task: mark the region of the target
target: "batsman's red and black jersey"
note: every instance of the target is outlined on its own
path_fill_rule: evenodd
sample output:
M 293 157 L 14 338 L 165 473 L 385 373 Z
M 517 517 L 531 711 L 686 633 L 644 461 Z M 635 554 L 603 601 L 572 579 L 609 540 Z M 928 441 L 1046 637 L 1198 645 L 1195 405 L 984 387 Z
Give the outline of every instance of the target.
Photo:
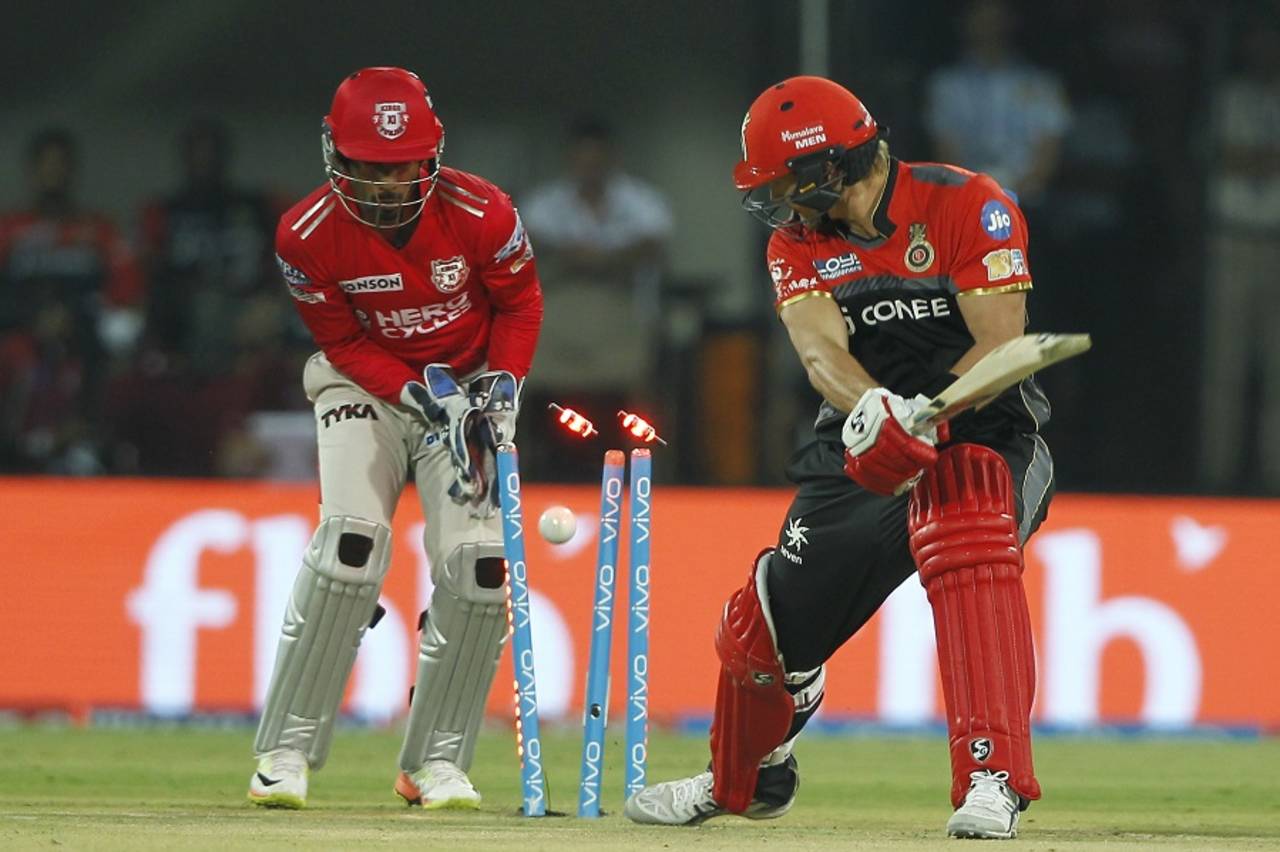
M 988 176 L 941 164 L 905 163 L 892 158 L 884 195 L 874 220 L 881 237 L 867 241 L 828 220 L 816 228 L 776 230 L 766 252 L 778 310 L 803 298 L 833 298 L 845 317 L 849 351 L 878 383 L 901 396 L 934 395 L 950 382 L 949 370 L 974 343 L 960 312 L 958 300 L 1031 289 L 1025 219 L 1014 201 Z M 1028 378 L 979 411 L 966 413 L 953 421 L 953 435 L 971 439 L 999 433 L 1036 431 L 1049 418 L 1049 403 L 1033 378 Z M 816 424 L 819 431 L 837 429 L 844 415 L 824 401 Z
M 487 364 L 490 369 L 507 369 L 521 379 L 529 371 L 542 318 L 542 296 L 531 245 L 511 199 L 493 184 L 467 173 L 445 167 L 423 209 L 412 238 L 402 248 L 391 245 L 375 229 L 354 219 L 326 183 L 284 214 L 276 233 L 277 259 L 296 306 L 317 343 L 335 367 L 374 395 L 395 403 L 406 380 L 419 379 L 426 363 L 447 362 L 463 375 Z

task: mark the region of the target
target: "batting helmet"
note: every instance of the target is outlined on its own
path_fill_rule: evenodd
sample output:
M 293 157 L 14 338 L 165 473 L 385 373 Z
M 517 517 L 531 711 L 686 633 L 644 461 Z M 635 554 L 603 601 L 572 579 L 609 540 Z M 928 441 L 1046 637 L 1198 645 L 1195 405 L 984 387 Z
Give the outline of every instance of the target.
M 732 173 L 736 188 L 745 192 L 744 207 L 775 228 L 795 221 L 790 202 L 823 212 L 838 200 L 840 188 L 865 177 L 874 162 L 881 130 L 863 103 L 849 91 L 831 80 L 810 76 L 789 78 L 767 89 L 754 101 L 744 118 L 741 131 L 742 158 Z M 795 189 L 780 197 L 773 197 L 767 184 L 789 175 L 796 177 Z

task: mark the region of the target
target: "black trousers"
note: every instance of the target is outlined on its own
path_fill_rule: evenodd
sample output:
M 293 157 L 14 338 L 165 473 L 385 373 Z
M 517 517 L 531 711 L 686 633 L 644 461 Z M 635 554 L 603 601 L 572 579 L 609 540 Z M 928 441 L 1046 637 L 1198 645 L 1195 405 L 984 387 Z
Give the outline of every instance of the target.
M 798 450 L 788 463 L 787 477 L 799 486 L 780 531 L 777 550 L 772 556 L 767 581 L 771 612 L 787 672 L 807 672 L 821 665 L 869 620 L 891 593 L 917 570 L 908 548 L 908 495 L 886 497 L 864 490 L 843 474 L 843 445 L 820 438 Z M 1052 461 L 1046 444 L 1038 435 L 1016 434 L 984 443 L 1001 454 L 1009 466 L 1013 480 L 1020 538 L 1023 543 L 1045 518 L 1054 489 Z

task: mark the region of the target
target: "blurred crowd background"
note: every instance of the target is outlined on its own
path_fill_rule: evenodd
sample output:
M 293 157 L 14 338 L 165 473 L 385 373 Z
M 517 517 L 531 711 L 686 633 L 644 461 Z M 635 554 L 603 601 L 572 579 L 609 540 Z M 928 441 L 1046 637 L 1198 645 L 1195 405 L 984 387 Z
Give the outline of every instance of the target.
M 773 312 L 763 253 L 767 232 L 742 212 L 730 180 L 743 112 L 763 87 L 795 73 L 823 73 L 852 88 L 891 131 L 891 152 L 905 160 L 941 160 L 990 173 L 1019 196 L 1031 227 L 1030 330 L 1092 332 L 1094 352 L 1041 375 L 1056 411 L 1047 433 L 1062 489 L 1280 495 L 1280 183 L 1280 5 L 1272 1 L 1072 0 L 1056 3 L 855 0 L 416 3 L 97 2 L 17 3 L 0 34 L 5 70 L 0 135 L 0 474 L 310 478 L 314 468 L 313 426 L 299 378 L 311 346 L 273 263 L 272 236 L 279 213 L 323 180 L 318 128 L 337 82 L 359 66 L 395 63 L 424 77 L 446 129 L 445 163 L 490 178 L 512 194 L 534 239 L 548 315 L 521 425 L 527 477 L 548 480 L 593 479 L 599 456 L 552 429 L 541 409 L 554 400 L 609 423 L 619 407 L 647 414 L 670 442 L 660 478 L 695 484 L 773 484 L 809 425 L 817 402 Z

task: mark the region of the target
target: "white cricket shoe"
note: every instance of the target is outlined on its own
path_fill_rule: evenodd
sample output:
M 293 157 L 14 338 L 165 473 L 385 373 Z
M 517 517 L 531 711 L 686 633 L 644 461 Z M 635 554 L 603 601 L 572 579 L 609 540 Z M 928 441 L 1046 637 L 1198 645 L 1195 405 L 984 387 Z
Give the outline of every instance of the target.
M 397 779 L 393 790 L 410 805 L 420 805 L 427 810 L 450 809 L 478 809 L 481 801 L 481 796 L 471 783 L 465 772 L 451 761 L 440 759 L 428 761 L 421 769 L 411 774 L 402 771 Z
M 985 839 L 1010 839 L 1016 837 L 1020 806 L 1019 796 L 1008 785 L 1009 772 L 1005 771 L 993 772 L 986 770 L 970 772 L 971 784 L 963 803 L 948 820 L 947 832 L 950 837 Z
M 713 775 L 708 771 L 688 778 L 648 786 L 628 798 L 624 807 L 624 815 L 636 823 L 668 825 L 696 825 L 709 819 L 730 813 L 712 798 Z M 798 788 L 798 768 L 794 756 L 789 756 L 784 764 L 761 768 L 752 802 L 742 815 L 751 819 L 770 819 L 782 816 L 792 808 Z
M 266 807 L 298 809 L 305 807 L 308 783 L 309 766 L 304 752 L 289 748 L 279 748 L 260 756 L 257 770 L 250 780 L 248 798 L 255 804 Z

